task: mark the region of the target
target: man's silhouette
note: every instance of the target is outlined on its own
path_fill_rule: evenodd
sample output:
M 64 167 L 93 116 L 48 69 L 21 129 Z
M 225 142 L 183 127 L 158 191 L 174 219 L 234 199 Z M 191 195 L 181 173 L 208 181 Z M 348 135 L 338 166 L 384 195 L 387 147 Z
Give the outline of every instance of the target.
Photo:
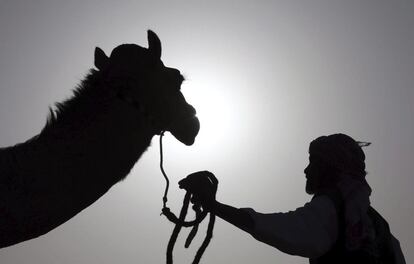
M 217 181 L 212 173 L 205 171 L 195 173 L 180 181 L 180 186 L 193 194 L 193 202 L 202 206 L 226 221 L 249 233 L 258 240 L 289 254 L 309 258 L 311 263 L 406 263 L 398 241 L 391 233 L 387 222 L 370 205 L 371 188 L 365 179 L 365 156 L 361 147 L 370 144 L 356 141 L 347 135 L 341 134 L 334 134 L 329 136 L 322 136 L 311 142 L 309 149 L 309 164 L 304 171 L 306 176 L 306 193 L 313 195 L 312 200 L 296 210 L 285 213 L 260 213 L 250 208 L 239 209 L 216 201 L 215 196 L 217 188 Z

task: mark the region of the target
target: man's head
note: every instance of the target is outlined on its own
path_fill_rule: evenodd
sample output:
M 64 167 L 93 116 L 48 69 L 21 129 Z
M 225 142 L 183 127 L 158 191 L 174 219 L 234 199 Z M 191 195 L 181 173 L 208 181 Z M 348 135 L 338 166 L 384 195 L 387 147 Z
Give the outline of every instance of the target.
M 307 179 L 306 188 L 306 192 L 310 194 L 314 194 L 326 189 L 334 186 L 339 179 L 339 175 L 348 175 L 358 179 L 364 180 L 366 174 L 365 169 L 365 155 L 361 147 L 370 144 L 355 141 L 354 139 L 344 134 L 335 134 L 327 136 L 322 136 L 311 142 L 309 149 L 309 164 L 304 171 Z

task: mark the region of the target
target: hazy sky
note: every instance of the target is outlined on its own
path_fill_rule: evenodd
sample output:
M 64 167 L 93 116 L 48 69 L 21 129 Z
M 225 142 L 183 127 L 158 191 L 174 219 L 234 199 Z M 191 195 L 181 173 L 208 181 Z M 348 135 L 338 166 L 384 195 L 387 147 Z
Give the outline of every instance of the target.
M 93 65 L 93 52 L 96 45 L 108 52 L 121 43 L 136 43 L 146 47 L 146 29 L 153 29 L 163 42 L 163 60 L 166 65 L 179 68 L 188 79 L 183 86 L 183 94 L 198 110 L 202 128 L 194 146 L 180 145 L 170 134 L 165 139 L 165 167 L 171 178 L 170 203 L 173 210 L 178 211 L 184 194 L 177 186 L 177 180 L 196 170 L 211 170 L 220 180 L 218 200 L 239 207 L 252 207 L 261 212 L 275 212 L 293 210 L 311 199 L 304 191 L 305 182 L 303 170 L 307 164 L 309 142 L 318 136 L 339 132 L 346 133 L 358 140 L 371 141 L 372 145 L 366 149 L 368 180 L 374 190 L 371 198 L 373 206 L 389 221 L 392 232 L 400 241 L 408 263 L 414 262 L 414 201 L 412 197 L 414 152 L 414 2 L 408 0 L 336 1 L 135 1 L 42 1 L 0 0 L 0 146 L 8 146 L 25 140 L 39 133 L 45 122 L 49 106 L 71 95 L 71 90 Z M 164 263 L 166 247 L 173 225 L 160 215 L 164 182 L 158 167 L 158 137 L 127 178 L 115 186 L 100 200 L 60 227 L 39 238 L 0 250 L 0 263 L 9 264 Z M 287 255 L 256 240 L 219 219 L 213 239 L 201 263 L 288 263 L 307 263 L 307 259 Z M 175 250 L 175 263 L 190 263 L 204 235 L 205 224 L 192 248 L 186 251 L 182 246 L 187 232 L 182 233 Z

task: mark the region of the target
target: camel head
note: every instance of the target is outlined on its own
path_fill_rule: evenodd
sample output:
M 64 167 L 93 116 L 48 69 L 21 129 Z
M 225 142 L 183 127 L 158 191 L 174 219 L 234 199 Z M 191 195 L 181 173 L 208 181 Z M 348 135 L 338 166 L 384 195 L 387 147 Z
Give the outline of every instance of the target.
M 184 79 L 179 70 L 165 66 L 161 60 L 161 43 L 157 35 L 148 29 L 148 48 L 144 48 L 134 44 L 124 44 L 119 46 L 114 49 L 109 57 L 99 48 L 95 48 L 95 66 L 103 74 L 105 81 L 111 84 L 111 87 L 115 87 L 120 96 L 127 101 L 132 103 L 144 112 L 156 129 L 158 134 L 161 131 L 167 131 L 171 132 L 173 136 L 181 142 L 187 145 L 192 145 L 198 133 L 200 125 L 194 108 L 188 104 L 180 90 L 181 85 Z

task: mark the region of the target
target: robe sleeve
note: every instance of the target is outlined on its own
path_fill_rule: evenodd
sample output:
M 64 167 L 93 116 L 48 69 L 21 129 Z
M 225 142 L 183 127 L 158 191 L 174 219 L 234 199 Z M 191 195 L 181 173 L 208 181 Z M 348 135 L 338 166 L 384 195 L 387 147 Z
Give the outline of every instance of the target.
M 250 214 L 254 221 L 254 227 L 250 233 L 255 239 L 274 247 L 285 253 L 310 258 L 319 257 L 328 251 L 335 243 L 337 239 L 337 235 L 338 221 L 334 204 L 327 196 L 322 195 L 313 199 L 302 207 L 297 208 L 296 210 L 283 213 L 260 213 L 250 208 L 241 208 Z

